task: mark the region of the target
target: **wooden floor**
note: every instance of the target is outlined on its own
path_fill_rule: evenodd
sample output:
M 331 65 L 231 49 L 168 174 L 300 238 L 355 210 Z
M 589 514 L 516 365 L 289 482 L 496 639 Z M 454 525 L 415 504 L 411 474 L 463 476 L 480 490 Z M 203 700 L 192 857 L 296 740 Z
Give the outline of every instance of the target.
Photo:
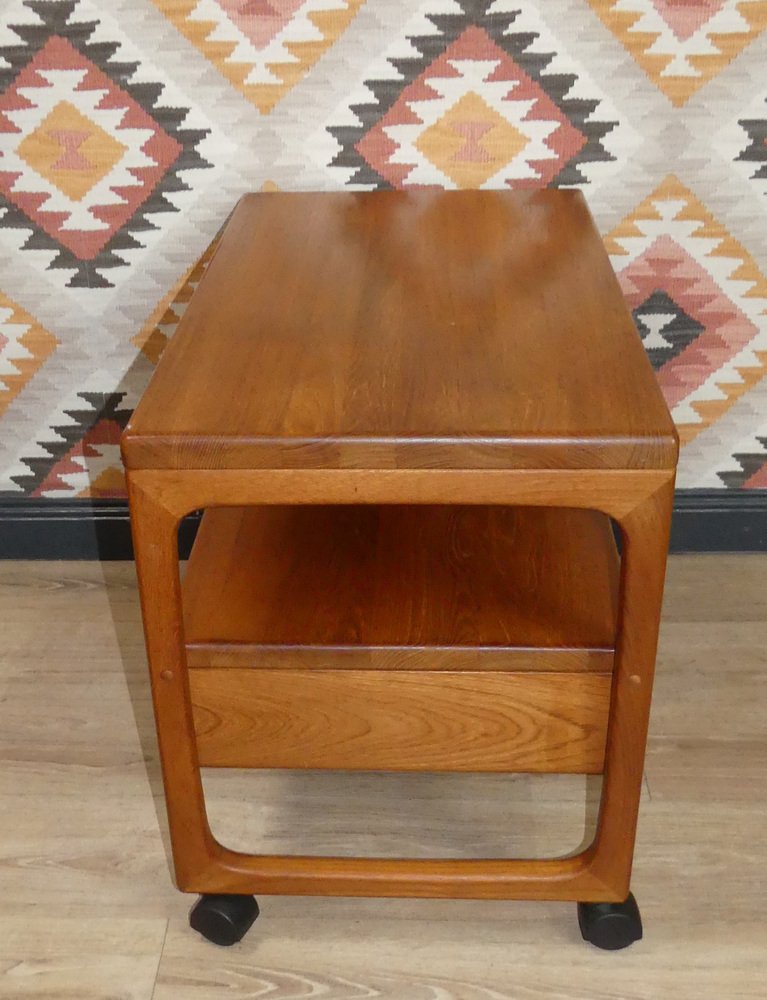
M 222 998 L 460 1000 L 732 1000 L 767 996 L 767 726 L 767 556 L 684 556 L 671 561 L 634 880 L 645 923 L 645 940 L 624 953 L 603 953 L 581 942 L 572 904 L 263 898 L 261 918 L 241 945 L 223 951 L 198 938 L 186 925 L 191 899 L 173 889 L 132 564 L 0 562 L 0 998 L 218 1000 Z M 461 855 L 547 853 L 573 849 L 588 835 L 599 790 L 595 779 L 547 777 L 215 773 L 206 778 L 214 830 L 232 846 L 316 852 Z

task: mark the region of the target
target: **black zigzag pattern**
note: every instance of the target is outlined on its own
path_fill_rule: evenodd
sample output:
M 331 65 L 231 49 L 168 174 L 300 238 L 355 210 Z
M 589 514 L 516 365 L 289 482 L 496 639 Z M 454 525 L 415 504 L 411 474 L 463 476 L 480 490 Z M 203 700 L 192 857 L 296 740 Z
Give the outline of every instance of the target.
M 753 119 L 739 120 L 739 124 L 746 132 L 750 141 L 748 146 L 737 156 L 736 160 L 754 164 L 756 168 L 750 178 L 755 179 L 767 180 L 767 108 L 765 117 L 761 119 Z M 767 98 L 764 103 L 767 105 Z
M 549 184 L 553 187 L 580 185 L 589 183 L 580 168 L 584 163 L 615 160 L 601 140 L 619 123 L 591 120 L 600 100 L 571 99 L 567 97 L 577 78 L 574 74 L 547 74 L 546 69 L 557 54 L 531 51 L 539 36 L 536 32 L 511 30 L 522 10 L 505 13 L 490 12 L 495 0 L 460 0 L 461 14 L 441 14 L 427 15 L 439 33 L 407 38 L 420 57 L 388 60 L 403 78 L 398 80 L 369 80 L 364 82 L 376 99 L 372 103 L 353 105 L 351 109 L 360 121 L 360 126 L 329 126 L 327 130 L 342 148 L 330 165 L 355 169 L 347 183 L 385 189 L 393 187 L 358 151 L 357 147 L 364 135 L 386 116 L 405 88 L 417 78 L 470 27 L 483 29 L 496 45 L 536 82 L 574 127 L 587 139 L 581 150 L 566 163 Z
M 133 410 L 121 406 L 127 394 L 123 392 L 104 393 L 82 392 L 77 395 L 83 401 L 83 407 L 64 411 L 69 419 L 68 423 L 52 427 L 51 430 L 58 436 L 54 439 L 38 443 L 47 452 L 47 456 L 29 457 L 21 460 L 30 468 L 30 474 L 13 476 L 12 480 L 28 495 L 32 494 L 45 480 L 54 466 L 94 427 L 103 420 L 115 421 L 120 428 L 125 428 Z
M 762 447 L 760 452 L 737 453 L 733 455 L 741 467 L 738 471 L 719 472 L 718 475 L 726 487 L 733 489 L 741 489 L 755 473 L 767 463 L 767 437 L 760 437 L 756 439 Z
M 8 25 L 20 40 L 19 44 L 0 46 L 0 90 L 5 90 L 50 38 L 56 36 L 66 39 L 83 57 L 91 62 L 148 114 L 164 131 L 182 146 L 180 154 L 145 200 L 93 259 L 83 260 L 48 234 L 11 201 L 0 195 L 0 227 L 33 230 L 21 249 L 43 249 L 57 252 L 47 268 L 73 270 L 68 287 L 112 287 L 111 283 L 102 272 L 128 264 L 120 252 L 143 246 L 135 234 L 158 228 L 150 219 L 154 214 L 179 211 L 168 198 L 167 194 L 190 189 L 181 175 L 184 171 L 212 167 L 195 149 L 209 131 L 182 128 L 190 108 L 168 107 L 161 103 L 163 85 L 159 83 L 132 82 L 140 63 L 120 61 L 117 57 L 120 47 L 118 42 L 97 42 L 89 40 L 100 22 L 76 20 L 78 0 L 26 0 L 25 4 L 36 17 L 35 23 Z

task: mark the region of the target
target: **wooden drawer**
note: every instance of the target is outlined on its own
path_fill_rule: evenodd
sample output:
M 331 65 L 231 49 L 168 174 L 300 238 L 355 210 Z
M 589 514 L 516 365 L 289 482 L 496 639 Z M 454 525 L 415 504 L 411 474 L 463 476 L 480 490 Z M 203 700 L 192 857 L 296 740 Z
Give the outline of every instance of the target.
M 205 513 L 184 583 L 185 640 L 201 765 L 206 766 L 455 771 L 601 772 L 603 766 L 616 622 L 618 562 L 608 518 L 590 511 L 487 507 L 216 508 Z
M 233 669 L 190 669 L 190 685 L 201 766 L 452 771 L 602 772 L 612 675 L 593 672 L 520 672 L 514 673 L 351 670 Z

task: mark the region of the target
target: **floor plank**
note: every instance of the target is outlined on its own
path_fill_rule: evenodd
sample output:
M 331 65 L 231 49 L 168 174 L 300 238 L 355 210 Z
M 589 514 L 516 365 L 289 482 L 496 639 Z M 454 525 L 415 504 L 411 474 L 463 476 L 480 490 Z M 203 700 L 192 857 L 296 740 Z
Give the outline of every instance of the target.
M 664 607 L 664 622 L 765 622 L 767 618 L 767 588 L 765 584 L 765 555 L 757 553 L 709 553 L 672 556 L 669 560 Z
M 166 931 L 166 922 L 159 919 L 99 919 L 80 916 L 76 919 L 52 915 L 28 915 L 22 919 L 0 916 L 0 997 L 9 1000 L 32 998 L 41 1000 L 152 1000 L 158 966 Z
M 767 808 L 762 796 L 767 763 L 766 556 L 674 556 L 670 566 L 633 884 L 642 907 L 646 938 L 627 952 L 607 954 L 582 944 L 571 905 L 550 903 L 262 898 L 262 916 L 244 942 L 229 950 L 216 949 L 193 934 L 185 923 L 192 900 L 174 890 L 169 873 L 166 829 L 134 578 L 131 564 L 59 563 L 0 563 L 0 619 L 4 624 L 0 691 L 0 997 L 219 1000 L 226 997 L 437 1000 L 655 1000 L 762 999 L 767 970 L 764 936 Z M 576 846 L 593 824 L 598 786 L 578 777 L 287 774 L 220 772 L 205 777 L 214 829 L 234 847 L 351 853 L 476 855 L 554 852 Z

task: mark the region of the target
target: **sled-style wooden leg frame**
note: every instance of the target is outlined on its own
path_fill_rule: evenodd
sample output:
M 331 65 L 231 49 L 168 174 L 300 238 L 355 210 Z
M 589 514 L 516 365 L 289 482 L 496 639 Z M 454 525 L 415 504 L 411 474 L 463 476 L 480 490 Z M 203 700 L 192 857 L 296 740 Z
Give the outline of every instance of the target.
M 128 477 L 135 550 L 177 884 L 183 891 L 205 893 L 532 899 L 620 902 L 628 896 L 657 640 L 673 492 L 673 472 L 661 470 L 577 470 L 529 471 L 393 470 L 389 471 L 339 470 L 129 470 Z M 427 504 L 498 505 L 595 510 L 611 517 L 620 527 L 622 546 L 616 637 L 605 746 L 603 790 L 594 844 L 577 856 L 554 860 L 430 860 L 262 856 L 232 852 L 213 839 L 206 816 L 186 648 L 176 532 L 183 515 L 200 508 L 360 504 Z
M 582 936 L 600 948 L 621 948 L 642 937 L 641 919 L 629 891 L 679 438 L 583 195 L 575 191 L 418 191 L 252 194 L 241 199 L 122 439 L 148 656 L 176 876 L 180 889 L 204 894 L 191 915 L 192 926 L 217 944 L 236 944 L 259 913 L 251 893 L 577 900 Z M 232 852 L 213 838 L 206 813 L 200 767 L 603 774 L 595 841 L 578 856 L 544 860 L 394 859 L 258 856 Z M 205 511 L 181 587 L 177 528 L 185 515 Z

